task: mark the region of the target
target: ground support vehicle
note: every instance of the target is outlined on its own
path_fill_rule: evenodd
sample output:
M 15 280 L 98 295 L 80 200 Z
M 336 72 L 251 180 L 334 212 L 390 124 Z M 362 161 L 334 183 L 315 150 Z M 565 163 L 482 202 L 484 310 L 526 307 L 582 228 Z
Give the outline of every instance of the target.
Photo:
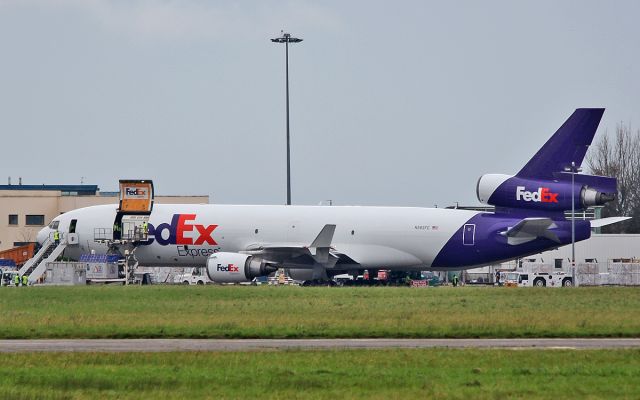
M 8 271 L 6 270 L 0 270 L 0 286 L 14 286 L 14 278 L 18 273 L 17 271 L 13 270 Z
M 186 273 L 178 275 L 174 278 L 174 283 L 179 283 L 187 285 L 203 285 L 213 283 L 209 278 L 206 272 L 206 268 L 202 267 L 195 267 L 190 273 Z
M 565 272 L 555 272 L 551 273 L 543 272 L 533 272 L 535 273 L 512 271 L 514 272 L 509 272 L 503 275 L 504 286 L 531 287 L 568 287 L 573 286 L 573 278 Z

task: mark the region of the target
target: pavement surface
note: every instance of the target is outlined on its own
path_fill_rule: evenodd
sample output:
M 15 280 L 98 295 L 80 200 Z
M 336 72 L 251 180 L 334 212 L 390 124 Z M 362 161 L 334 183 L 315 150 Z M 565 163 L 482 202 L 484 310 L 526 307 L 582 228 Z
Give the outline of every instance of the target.
M 4 340 L 0 340 L 0 352 L 6 353 L 15 352 L 161 352 L 184 351 L 238 351 L 300 349 L 370 349 L 393 348 L 478 348 L 529 349 L 595 349 L 640 348 L 640 338 L 622 339 L 572 339 L 567 339 L 237 339 L 102 339 Z

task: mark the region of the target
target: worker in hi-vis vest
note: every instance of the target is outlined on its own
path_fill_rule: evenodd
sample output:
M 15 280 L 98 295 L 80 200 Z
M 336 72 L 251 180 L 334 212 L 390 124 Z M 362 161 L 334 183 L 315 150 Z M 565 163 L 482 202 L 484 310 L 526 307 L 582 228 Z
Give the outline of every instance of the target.
M 28 284 L 28 277 L 25 273 L 22 277 L 22 286 L 27 286 Z
M 56 230 L 53 232 L 53 236 L 54 242 L 57 246 L 58 245 L 60 241 L 60 234 L 58 230 Z
M 113 238 L 114 240 L 118 240 L 121 239 L 120 229 L 120 225 L 116 222 L 113 227 Z
M 19 274 L 16 274 L 14 277 L 14 283 L 16 287 L 19 286 L 20 282 L 20 278 Z

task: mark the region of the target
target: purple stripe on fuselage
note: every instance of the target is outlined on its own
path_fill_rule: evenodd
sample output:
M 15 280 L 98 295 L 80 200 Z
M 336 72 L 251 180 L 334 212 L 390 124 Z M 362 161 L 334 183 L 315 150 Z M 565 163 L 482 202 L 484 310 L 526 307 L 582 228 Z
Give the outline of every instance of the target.
M 544 238 L 538 238 L 529 242 L 517 245 L 508 245 L 507 238 L 499 234 L 521 221 L 524 217 L 516 218 L 511 215 L 484 213 L 473 217 L 458 230 L 449 240 L 438 254 L 432 264 L 431 268 L 459 268 L 463 267 L 487 265 L 535 254 L 571 243 L 571 222 L 564 219 L 554 220 L 556 227 L 550 229 L 558 236 L 560 243 Z M 589 221 L 576 221 L 575 225 L 576 235 L 576 241 L 588 239 L 591 233 Z M 472 226 L 474 230 L 472 240 L 469 236 Z M 465 236 L 465 227 L 467 231 Z

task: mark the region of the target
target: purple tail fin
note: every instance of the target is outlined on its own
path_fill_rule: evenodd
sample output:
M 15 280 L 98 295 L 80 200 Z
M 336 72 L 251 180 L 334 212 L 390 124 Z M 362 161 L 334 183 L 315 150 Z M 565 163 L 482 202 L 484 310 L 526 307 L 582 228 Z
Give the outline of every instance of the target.
M 554 179 L 554 175 L 562 171 L 573 162 L 580 167 L 587 150 L 592 141 L 600 121 L 604 112 L 604 108 L 582 108 L 576 110 L 556 132 L 516 175 L 523 178 Z

